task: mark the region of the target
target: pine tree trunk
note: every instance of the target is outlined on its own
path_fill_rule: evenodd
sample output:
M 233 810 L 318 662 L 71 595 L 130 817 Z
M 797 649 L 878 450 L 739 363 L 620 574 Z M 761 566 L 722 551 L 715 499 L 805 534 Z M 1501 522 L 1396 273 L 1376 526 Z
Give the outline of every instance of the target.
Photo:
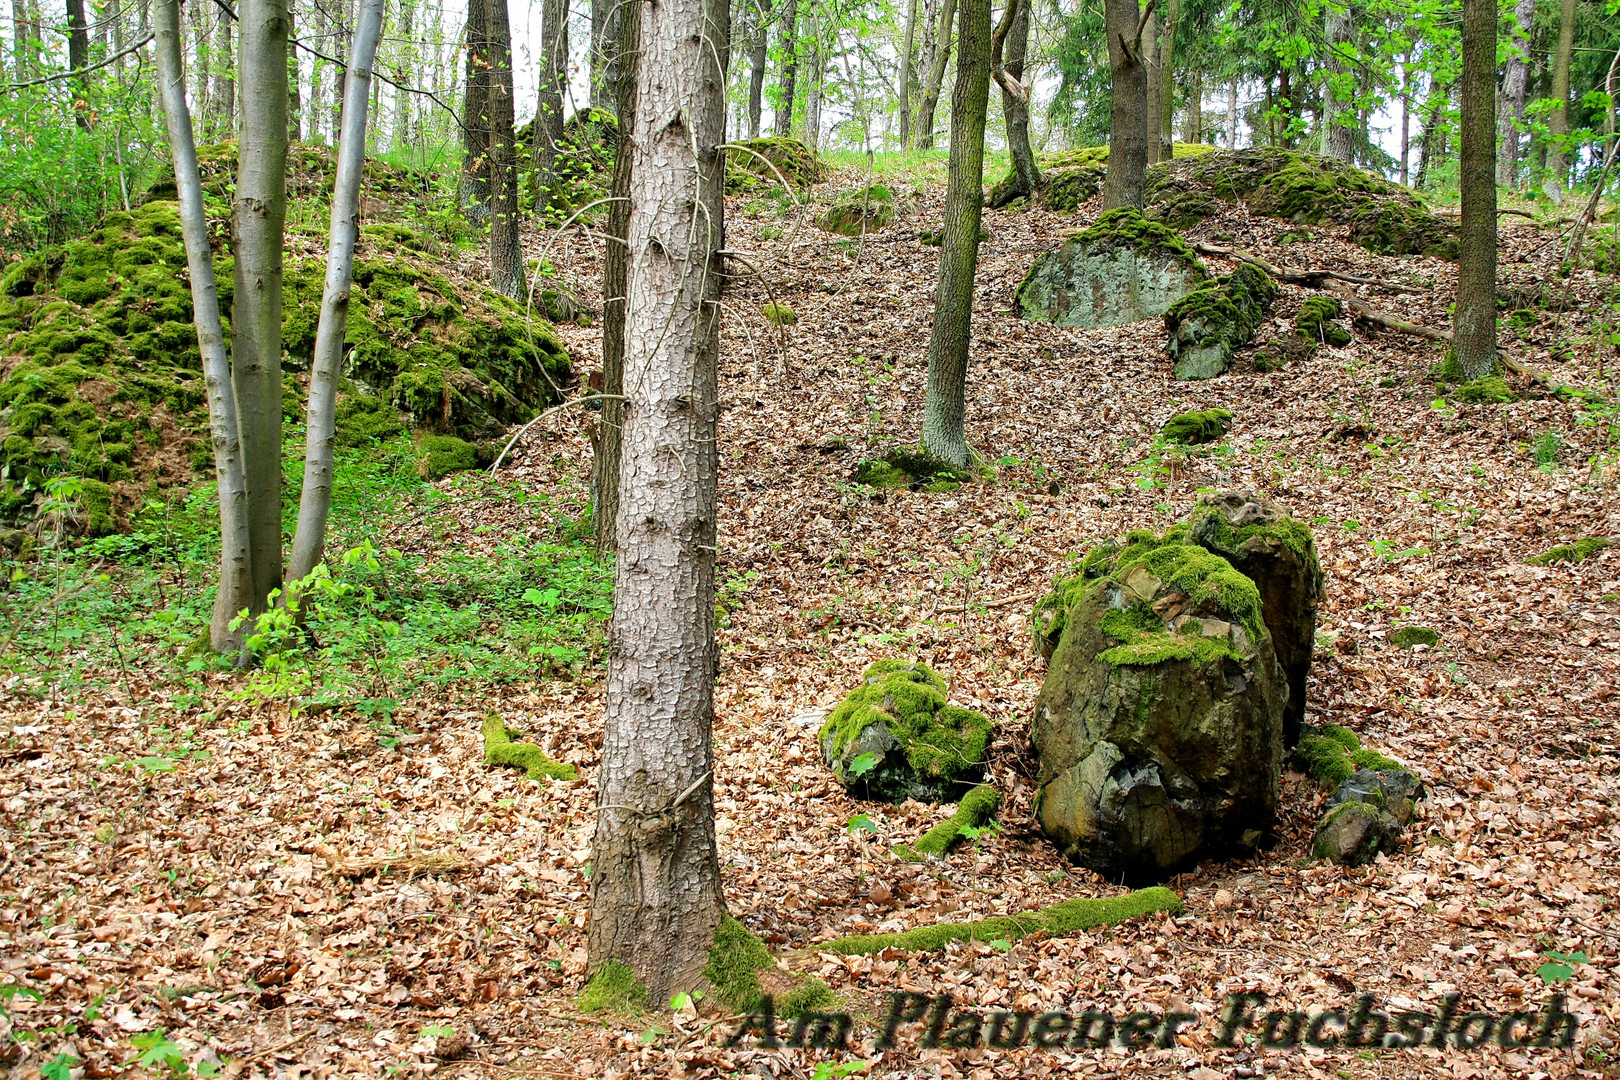
M 490 151 L 490 49 L 488 29 L 488 9 L 486 0 L 468 0 L 466 29 L 466 85 L 464 94 L 462 131 L 464 142 L 461 181 L 461 190 L 464 215 L 471 224 L 480 225 L 489 220 L 491 192 Z
M 1180 12 L 1180 0 L 1168 0 L 1165 7 L 1166 14 L 1160 37 L 1159 65 L 1161 126 L 1158 132 L 1158 161 L 1169 161 L 1173 159 L 1174 149 L 1173 125 L 1174 111 L 1174 76 L 1175 38 Z
M 287 23 L 285 0 L 244 0 L 239 4 L 242 100 L 233 228 L 235 265 L 232 317 L 232 367 L 248 499 L 254 587 L 251 610 L 262 611 L 267 595 L 282 584 L 282 299 L 287 131 Z
M 566 14 L 569 0 L 543 0 L 542 6 L 538 103 L 531 138 L 531 192 L 537 213 L 543 211 L 549 202 L 559 147 L 563 132 L 563 92 L 568 53 Z
M 1536 0 L 1518 0 L 1514 9 L 1515 25 L 1512 37 L 1513 50 L 1505 66 L 1502 90 L 1503 107 L 1500 126 L 1496 181 L 1502 187 L 1511 188 L 1516 185 L 1521 131 L 1527 103 L 1529 75 L 1528 60 Z
M 1558 43 L 1554 59 L 1550 96 L 1554 105 L 1546 116 L 1549 138 L 1546 189 L 1555 202 L 1561 202 L 1569 176 L 1571 156 L 1568 140 L 1570 133 L 1569 104 L 1574 33 L 1578 0 L 1561 0 Z
M 518 174 L 514 142 L 514 107 L 511 38 L 506 0 L 486 0 L 490 71 L 488 118 L 491 195 L 490 233 L 491 288 L 503 295 L 520 300 L 525 298 L 526 286 L 520 235 Z
M 597 552 L 605 554 L 614 551 L 621 465 L 623 406 L 614 396 L 623 394 L 627 272 L 631 180 L 634 157 L 631 126 L 637 110 L 636 64 L 619 63 L 615 107 L 620 120 L 611 192 L 615 201 L 609 204 L 607 231 L 611 238 L 605 246 L 603 281 L 603 395 L 599 426 L 594 438 L 593 477 L 593 518 Z M 617 58 L 635 57 L 639 50 L 641 5 L 626 5 L 617 24 L 618 39 L 614 44 Z
M 991 59 L 992 74 L 1001 89 L 1008 148 L 1013 182 L 1000 188 L 994 206 L 998 208 L 1033 194 L 1041 184 L 1041 177 L 1029 139 L 1029 88 L 1022 82 L 1028 45 L 1031 0 L 1007 0 L 1007 6 L 992 38 Z
M 905 151 L 911 150 L 911 100 L 913 92 L 913 59 L 916 40 L 916 27 L 919 10 L 919 0 L 909 0 L 900 59 L 900 70 L 898 94 L 900 150 Z
M 1444 153 L 1443 141 L 1444 137 L 1443 121 L 1450 94 L 1450 84 L 1441 82 L 1436 76 L 1431 76 L 1430 87 L 1424 109 L 1424 129 L 1419 141 L 1419 159 L 1414 188 L 1421 190 L 1427 187 L 1428 174 L 1433 162 L 1440 159 Z
M 934 117 L 953 46 L 952 28 L 956 13 L 957 0 L 943 0 L 937 34 L 937 46 L 918 113 L 915 134 L 917 149 L 933 149 Z
M 1160 159 L 1159 132 L 1162 126 L 1163 101 L 1159 65 L 1159 25 L 1156 7 L 1150 10 L 1144 25 L 1140 48 L 1146 76 L 1146 111 L 1147 163 L 1151 165 Z
M 769 0 L 756 0 L 752 5 L 753 16 L 749 34 L 751 68 L 747 106 L 749 139 L 756 139 L 760 137 L 763 107 L 763 93 L 767 70 L 768 46 L 768 33 L 770 26 L 770 15 Z
M 1185 112 L 1183 125 L 1184 141 L 1191 144 L 1203 143 L 1204 134 L 1203 120 L 1204 73 L 1196 68 L 1191 75 L 1188 106 Z
M 1145 172 L 1148 161 L 1149 126 L 1148 121 L 1148 79 L 1141 53 L 1143 41 L 1135 36 L 1142 16 L 1137 0 L 1106 0 L 1105 14 L 1109 43 L 1112 89 L 1108 169 L 1105 177 L 1104 208 L 1141 207 L 1145 201 Z
M 626 323 L 624 431 L 611 653 L 606 690 L 589 928 L 589 966 L 594 973 L 615 959 L 635 972 L 652 1003 L 697 988 L 723 908 L 713 812 L 712 689 L 718 658 L 713 621 L 716 534 L 719 288 L 722 280 L 725 76 L 726 0 L 665 0 L 644 8 L 632 147 L 629 292 Z
M 782 65 L 779 77 L 779 97 L 775 111 L 773 129 L 777 137 L 790 137 L 792 133 L 794 104 L 798 63 L 798 0 L 785 0 L 782 9 L 781 36 Z
M 232 632 L 229 625 L 238 611 L 252 606 L 254 591 L 248 496 L 236 404 L 226 347 L 192 125 L 186 99 L 183 56 L 184 40 L 178 0 L 158 0 L 155 16 L 158 85 L 175 174 L 182 230 L 187 253 L 194 319 L 203 368 L 221 520 L 221 573 L 210 625 L 210 646 L 219 653 L 239 650 L 245 629 Z
M 1337 86 L 1350 77 L 1349 53 L 1353 46 L 1353 28 L 1349 11 L 1328 10 L 1325 19 L 1326 58 L 1321 150 L 1323 156 L 1334 160 L 1349 161 L 1354 151 L 1355 127 L 1345 122 L 1353 111 L 1353 101 L 1347 90 Z
M 360 216 L 360 195 L 366 144 L 367 104 L 371 93 L 372 72 L 382 27 L 384 0 L 360 0 L 356 29 L 347 66 L 345 128 L 340 137 L 329 226 L 329 243 L 323 298 L 316 333 L 307 408 L 305 464 L 295 536 L 290 557 L 289 581 L 303 580 L 322 561 L 331 501 L 335 435 L 335 397 L 341 373 Z
M 924 451 L 963 469 L 972 464 L 965 436 L 965 386 L 983 199 L 983 159 L 991 61 L 990 0 L 961 0 L 959 21 L 957 74 L 952 98 L 948 177 L 940 251 L 940 267 L 928 356 L 928 374 L 921 438 Z
M 1495 111 L 1498 28 L 1496 0 L 1464 0 L 1463 19 L 1460 140 L 1461 144 L 1461 189 L 1460 254 L 1454 328 L 1455 357 L 1466 378 L 1473 379 L 1490 374 L 1496 363 L 1496 304 L 1497 232 L 1495 159 L 1497 129 Z

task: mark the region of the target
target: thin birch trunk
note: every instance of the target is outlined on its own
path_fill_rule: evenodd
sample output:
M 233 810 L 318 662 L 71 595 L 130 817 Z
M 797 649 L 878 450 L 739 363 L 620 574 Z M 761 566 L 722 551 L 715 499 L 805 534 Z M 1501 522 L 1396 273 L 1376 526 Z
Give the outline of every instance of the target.
M 782 7 L 781 48 L 783 57 L 779 83 L 779 96 L 774 116 L 774 134 L 779 137 L 790 137 L 792 133 L 794 104 L 798 66 L 798 0 L 786 0 Z M 819 58 L 820 47 L 818 42 L 812 49 L 812 55 Z M 813 148 L 815 144 L 813 137 L 809 141 Z M 819 87 L 819 72 L 816 77 Z

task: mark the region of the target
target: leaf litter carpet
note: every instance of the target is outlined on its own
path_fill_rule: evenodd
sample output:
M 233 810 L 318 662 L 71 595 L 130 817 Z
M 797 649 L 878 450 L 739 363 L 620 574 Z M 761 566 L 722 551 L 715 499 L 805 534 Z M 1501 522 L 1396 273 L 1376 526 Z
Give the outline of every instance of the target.
M 1176 1047 L 1140 1051 L 924 1050 L 913 1035 L 878 1053 L 863 1025 L 849 1053 L 724 1048 L 733 1023 L 700 1010 L 628 1021 L 580 1015 L 600 674 L 409 701 L 397 718 L 409 735 L 387 750 L 358 715 L 303 716 L 230 699 L 224 676 L 201 701 L 175 699 L 140 663 L 108 690 L 44 702 L 14 680 L 0 722 L 0 981 L 36 990 L 8 1000 L 11 1031 L 32 1033 L 6 1060 L 23 1077 L 66 1052 L 92 1077 L 143 1071 L 133 1039 L 161 1030 L 190 1068 L 263 1076 L 810 1076 L 822 1060 L 868 1062 L 874 1076 L 1614 1076 L 1620 837 L 1616 776 L 1620 611 L 1620 547 L 1580 564 L 1534 568 L 1525 558 L 1580 535 L 1620 535 L 1614 443 L 1586 407 L 1529 393 L 1507 406 L 1434 405 L 1437 344 L 1357 327 L 1354 341 L 1272 374 L 1238 371 L 1203 385 L 1171 382 L 1158 322 L 1087 332 L 1026 324 L 1011 316 L 1013 291 L 1034 255 L 1097 214 L 986 213 L 969 377 L 968 436 L 1000 478 L 944 495 L 869 490 L 849 483 L 856 460 L 916 439 L 938 252 L 916 239 L 939 221 L 942 190 L 919 184 L 895 225 L 851 243 L 734 198 L 728 237 L 765 275 L 736 280 L 725 299 L 719 577 L 728 610 L 716 702 L 716 806 L 727 906 L 784 958 L 822 976 L 857 1014 L 882 1016 L 890 992 L 951 993 L 959 1004 L 988 1009 L 1197 1012 Z M 818 939 L 991 916 L 1120 889 L 1058 859 L 1032 823 L 1027 721 L 1045 669 L 1028 644 L 1028 609 L 1055 573 L 1103 536 L 1171 523 L 1207 488 L 1256 488 L 1313 524 L 1327 579 L 1309 720 L 1343 723 L 1423 777 L 1431 796 L 1404 849 L 1356 871 L 1305 862 L 1321 792 L 1288 772 L 1276 848 L 1246 863 L 1208 865 L 1172 881 L 1186 911 L 1059 939 L 957 946 L 940 954 L 816 955 Z M 869 662 L 890 655 L 925 661 L 1000 725 L 990 773 L 1008 797 L 999 828 L 932 865 L 909 865 L 889 853 L 944 816 L 942 808 L 864 804 L 846 797 L 819 762 L 815 728 Z M 1228 993 L 1263 990 L 1280 1009 L 1346 1008 L 1367 992 L 1385 1008 L 1434 1010 L 1454 991 L 1470 1011 L 1538 1008 L 1556 988 L 1583 1022 L 1575 1050 L 1217 1049 L 1215 1020 Z M 1332 266 L 1433 291 L 1361 294 L 1398 317 L 1445 328 L 1456 268 L 1440 261 L 1373 257 L 1324 227 L 1308 245 L 1278 243 L 1286 225 L 1232 211 L 1192 231 L 1292 265 Z M 1593 314 L 1613 282 L 1582 272 L 1568 285 L 1569 312 L 1542 314 L 1510 340 L 1516 358 L 1569 380 L 1596 386 Z M 578 512 L 585 499 L 589 451 L 580 414 L 563 412 L 528 434 L 505 476 Z M 384 544 L 488 550 L 489 532 L 551 528 L 475 476 L 445 482 L 458 496 L 458 531 L 403 525 Z M 490 706 L 582 776 L 545 785 L 481 763 L 480 720 Z M 1236 414 L 1224 448 L 1179 458 L 1154 450 L 1157 428 L 1175 412 L 1216 405 Z M 338 876 L 328 861 L 418 853 L 459 853 L 465 870 Z M 103 764 L 151 752 L 155 732 L 190 729 L 210 755 L 155 774 Z M 535 240 L 595 306 L 598 248 L 578 233 Z M 1548 236 L 1505 227 L 1504 284 L 1547 277 Z M 1436 648 L 1404 652 L 1385 642 L 1408 622 L 1439 631 Z M 1537 976 L 1549 950 L 1587 957 L 1555 988 Z M 598 330 L 563 329 L 580 371 L 596 363 Z M 797 313 L 782 342 L 758 312 L 773 297 Z M 1543 469 L 1527 449 L 1549 432 L 1563 452 Z M 1280 330 L 1306 293 L 1286 286 L 1274 314 Z

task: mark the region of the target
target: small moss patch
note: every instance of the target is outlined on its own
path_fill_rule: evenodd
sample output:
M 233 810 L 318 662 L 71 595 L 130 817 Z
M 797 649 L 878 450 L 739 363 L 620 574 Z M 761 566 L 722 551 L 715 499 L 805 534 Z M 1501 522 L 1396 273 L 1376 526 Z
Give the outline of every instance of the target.
M 1454 401 L 1473 404 L 1495 404 L 1510 403 L 1518 399 L 1500 376 L 1492 375 L 1461 384 L 1452 392 L 1451 397 Z
M 1327 725 L 1302 735 L 1295 751 L 1309 774 L 1325 787 L 1334 788 L 1348 779 L 1359 769 L 1386 770 L 1406 770 L 1403 764 L 1377 752 L 1363 748 L 1354 732 L 1340 725 Z
M 758 1007 L 766 993 L 771 993 L 777 1014 L 790 1017 L 825 1009 L 834 1003 L 834 996 L 824 982 L 812 975 L 781 972 L 764 944 L 741 923 L 726 913 L 716 929 L 703 976 L 714 992 L 716 998 L 734 1013 L 748 1013 Z M 785 983 L 766 987 L 761 980 L 761 972 L 767 973 L 770 983 Z
M 1001 794 L 991 785 L 979 785 L 970 790 L 961 800 L 955 813 L 949 818 L 931 828 L 912 845 L 902 845 L 897 850 L 903 858 L 914 862 L 924 856 L 943 857 L 955 843 L 966 835 L 965 830 L 981 829 L 993 817 L 1001 802 Z
M 479 447 L 465 440 L 450 435 L 428 435 L 419 440 L 418 449 L 421 454 L 418 465 L 419 474 L 426 480 L 434 481 L 454 472 L 476 469 L 485 462 Z
M 507 728 L 499 716 L 487 714 L 482 725 L 485 748 L 484 764 L 513 766 L 525 769 L 531 779 L 578 780 L 576 767 L 550 759 L 540 747 L 533 743 L 513 741 L 514 732 Z
M 588 1013 L 606 1013 L 623 1016 L 632 1016 L 645 1011 L 647 1007 L 645 986 L 630 967 L 617 959 L 612 959 L 603 964 L 593 976 L 580 996 L 577 1003 L 581 1011 Z
M 1295 326 L 1300 335 L 1313 343 L 1324 343 L 1337 347 L 1349 344 L 1352 337 L 1345 327 L 1336 321 L 1343 311 L 1340 300 L 1333 297 L 1317 295 L 1306 299 L 1302 304 L 1295 320 Z
M 1160 430 L 1168 442 L 1186 445 L 1198 445 L 1218 441 L 1226 432 L 1233 415 L 1230 411 L 1218 407 L 1204 410 L 1186 412 L 1170 418 Z
M 1609 538 L 1601 536 L 1591 536 L 1580 539 L 1568 544 L 1557 545 L 1538 555 L 1530 557 L 1526 562 L 1538 566 L 1547 566 L 1562 563 L 1579 563 L 1591 558 L 1611 546 L 1612 542 Z
M 857 463 L 852 478 L 854 482 L 882 488 L 905 488 L 910 490 L 942 493 L 956 490 L 960 485 L 982 478 L 975 470 L 959 468 L 921 449 L 895 448 L 882 459 L 871 459 Z
M 1412 625 L 1398 627 L 1392 634 L 1390 638 L 1391 643 L 1399 648 L 1410 649 L 1417 645 L 1432 646 L 1437 645 L 1440 639 L 1440 633 L 1430 628 Z
M 843 955 L 862 955 L 893 948 L 908 951 L 937 951 L 956 941 L 1015 941 L 1039 934 L 1053 938 L 1154 913 L 1176 914 L 1181 910 L 1181 898 L 1166 887 L 1153 887 L 1110 898 L 1075 898 L 1041 909 L 971 922 L 938 924 L 897 933 L 849 936 L 813 945 L 812 950 Z
M 1128 248 L 1141 252 L 1164 252 L 1189 265 L 1200 265 L 1196 255 L 1177 231 L 1163 224 L 1147 219 L 1138 209 L 1126 207 L 1107 211 L 1091 226 L 1075 237 L 1093 254 L 1121 248 Z
M 773 302 L 769 302 L 761 306 L 761 313 L 769 323 L 775 326 L 783 326 L 796 325 L 797 320 L 796 315 L 792 308 L 786 305 Z
M 877 231 L 891 223 L 895 218 L 894 195 L 886 185 L 872 184 L 860 189 L 840 193 L 826 211 L 817 221 L 817 225 L 824 230 L 842 235 L 857 236 Z

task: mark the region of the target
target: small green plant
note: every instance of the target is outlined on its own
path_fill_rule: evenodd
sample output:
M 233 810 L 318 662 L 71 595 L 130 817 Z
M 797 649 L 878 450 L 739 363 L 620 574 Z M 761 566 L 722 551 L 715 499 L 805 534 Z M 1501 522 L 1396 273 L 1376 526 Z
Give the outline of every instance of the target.
M 1582 951 L 1565 953 L 1554 950 L 1547 950 L 1542 954 L 1548 961 L 1539 967 L 1536 972 L 1545 985 L 1553 985 L 1567 981 L 1575 974 L 1573 965 L 1588 963 L 1588 956 Z
M 867 1061 L 859 1061 L 840 1063 L 835 1063 L 823 1061 L 817 1064 L 816 1069 L 812 1076 L 812 1080 L 843 1080 L 847 1077 L 868 1071 L 873 1062 Z
M 874 753 L 867 752 L 858 755 L 852 760 L 847 769 L 850 774 L 858 778 L 863 777 L 879 764 L 879 756 Z
M 141 1051 L 137 1062 L 144 1067 L 165 1069 L 173 1075 L 178 1076 L 186 1073 L 188 1068 L 180 1047 L 168 1038 L 165 1029 L 159 1027 L 156 1031 L 132 1036 L 131 1043 L 134 1048 Z
M 41 1076 L 46 1080 L 71 1080 L 71 1071 L 83 1063 L 80 1059 L 66 1053 L 62 1053 L 40 1067 Z
M 1563 456 L 1564 446 L 1562 438 L 1555 432 L 1549 430 L 1541 433 L 1530 443 L 1530 450 L 1539 470 L 1545 473 L 1552 473 Z
M 1369 542 L 1375 553 L 1386 562 L 1397 563 L 1410 558 L 1427 556 L 1432 553 L 1427 549 L 1419 547 L 1398 548 L 1393 541 L 1376 538 Z
M 858 813 L 850 818 L 845 829 L 851 836 L 863 832 L 876 835 L 880 830 L 875 822 L 865 813 Z

